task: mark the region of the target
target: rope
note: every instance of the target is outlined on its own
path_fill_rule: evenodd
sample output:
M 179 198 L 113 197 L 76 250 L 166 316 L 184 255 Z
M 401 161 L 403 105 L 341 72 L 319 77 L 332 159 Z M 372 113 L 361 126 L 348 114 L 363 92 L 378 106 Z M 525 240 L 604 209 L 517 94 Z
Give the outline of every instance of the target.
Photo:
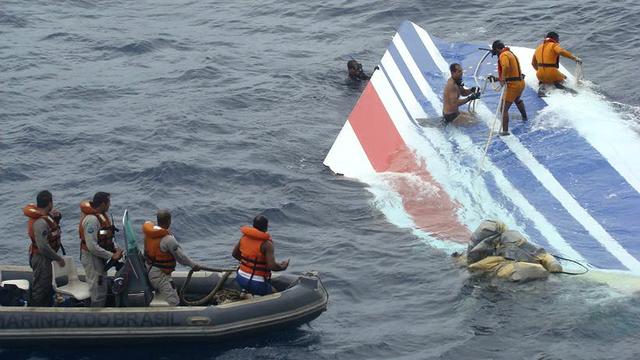
M 209 304 L 216 294 L 224 285 L 229 276 L 237 270 L 235 269 L 228 270 L 202 267 L 202 271 L 203 270 L 215 272 L 225 272 L 214 288 L 209 294 L 202 298 L 198 300 L 191 301 L 186 299 L 185 296 L 186 290 L 191 280 L 194 271 L 192 268 L 189 272 L 186 280 L 179 292 L 179 296 L 182 303 L 191 306 L 198 306 L 202 305 Z
M 234 272 L 238 269 L 236 268 L 231 269 L 215 268 L 201 267 L 202 272 L 203 271 L 218 272 Z
M 577 63 L 575 68 L 575 72 L 574 77 L 575 75 L 576 83 L 577 85 L 581 85 L 584 79 L 583 68 L 582 63 Z
M 579 262 L 571 259 L 565 258 L 554 254 L 550 254 L 557 259 L 566 261 L 577 264 L 577 265 L 581 266 L 584 270 L 583 272 L 577 273 L 562 271 L 558 273 L 560 273 L 570 275 L 581 275 L 585 274 L 590 271 L 589 270 L 586 266 Z
M 483 166 L 488 150 L 488 148 L 492 140 L 494 132 L 495 126 L 497 120 L 502 118 L 502 110 L 504 106 L 504 95 L 506 87 L 502 87 L 501 92 L 499 103 L 493 122 L 490 128 L 488 138 L 486 143 L 484 147 L 483 154 L 479 166 L 479 175 L 483 170 Z

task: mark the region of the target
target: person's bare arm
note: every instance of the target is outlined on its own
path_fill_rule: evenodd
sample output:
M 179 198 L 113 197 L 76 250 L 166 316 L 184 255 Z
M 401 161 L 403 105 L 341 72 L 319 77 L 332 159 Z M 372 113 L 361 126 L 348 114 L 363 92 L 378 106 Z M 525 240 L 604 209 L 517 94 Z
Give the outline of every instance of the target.
M 262 250 L 266 258 L 267 263 L 267 267 L 272 271 L 281 271 L 286 270 L 289 264 L 289 259 L 286 260 L 279 263 L 276 262 L 275 257 L 274 249 L 272 243 L 266 240 L 261 246 L 261 250 Z
M 240 243 L 238 242 L 235 246 L 233 250 L 232 255 L 236 260 L 240 261 L 241 259 L 240 248 L 239 250 Z
M 459 86 L 460 94 L 463 96 L 467 96 L 472 94 L 474 92 L 470 89 L 465 89 L 463 86 Z

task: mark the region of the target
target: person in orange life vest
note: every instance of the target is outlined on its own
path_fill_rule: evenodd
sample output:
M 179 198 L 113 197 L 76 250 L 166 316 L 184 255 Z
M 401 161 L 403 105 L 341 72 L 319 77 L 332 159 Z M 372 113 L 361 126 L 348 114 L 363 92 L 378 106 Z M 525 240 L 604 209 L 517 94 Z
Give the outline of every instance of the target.
M 511 105 L 515 103 L 522 116 L 523 121 L 527 121 L 527 116 L 524 103 L 520 97 L 525 87 L 524 77 L 522 74 L 518 58 L 499 40 L 495 40 L 492 45 L 492 54 L 498 55 L 498 79 L 503 86 L 505 86 L 501 111 L 502 113 L 502 130 L 499 135 L 503 136 L 510 135 L 509 128 L 509 110 Z
M 542 84 L 552 84 L 558 88 L 565 89 L 563 83 L 566 78 L 566 76 L 559 71 L 559 58 L 562 56 L 573 60 L 577 63 L 581 64 L 582 60 L 560 46 L 559 41 L 559 35 L 555 32 L 551 31 L 546 36 L 542 44 L 537 47 L 534 53 L 531 64 L 536 71 L 536 75 L 541 85 Z
M 191 267 L 195 271 L 199 271 L 202 267 L 191 260 L 188 256 L 183 253 L 181 248 L 174 236 L 171 233 L 169 229 L 171 224 L 171 213 L 166 209 L 157 210 L 157 225 L 150 221 L 145 222 L 143 225 L 145 256 L 148 272 L 148 278 L 154 290 L 164 298 L 170 306 L 175 306 L 179 305 L 180 300 L 172 280 L 171 275 L 175 268 L 177 262 L 183 265 Z
M 286 270 L 289 264 L 289 259 L 278 263 L 275 259 L 274 248 L 270 234 L 267 232 L 268 228 L 268 219 L 262 215 L 258 215 L 253 220 L 253 227 L 245 226 L 241 227 L 242 236 L 234 248 L 232 254 L 234 258 L 240 261 L 240 267 L 237 272 L 236 276 L 236 280 L 241 287 L 248 292 L 255 295 L 266 295 L 275 291 L 271 285 L 270 279 L 272 271 L 281 271 Z
M 113 241 L 115 227 L 113 226 L 107 212 L 110 206 L 110 194 L 105 192 L 96 192 L 92 201 L 82 201 L 80 205 L 81 215 L 79 230 L 81 253 L 81 259 L 86 275 L 86 280 L 90 287 L 91 303 L 91 307 L 104 307 L 106 303 L 107 286 L 105 264 L 109 259 L 118 260 L 123 257 L 123 251 L 117 247 Z
M 53 292 L 52 283 L 52 269 L 51 262 L 56 261 L 61 266 L 65 266 L 65 260 L 57 253 L 61 246 L 61 231 L 59 225 L 62 216 L 57 210 L 53 209 L 53 199 L 52 195 L 49 191 L 45 190 L 37 194 L 36 204 L 28 204 L 23 209 L 23 214 L 29 218 L 27 230 L 31 243 L 29 249 L 29 262 L 33 271 L 32 276 L 32 281 L 30 289 L 31 293 L 29 304 L 31 306 L 51 306 Z

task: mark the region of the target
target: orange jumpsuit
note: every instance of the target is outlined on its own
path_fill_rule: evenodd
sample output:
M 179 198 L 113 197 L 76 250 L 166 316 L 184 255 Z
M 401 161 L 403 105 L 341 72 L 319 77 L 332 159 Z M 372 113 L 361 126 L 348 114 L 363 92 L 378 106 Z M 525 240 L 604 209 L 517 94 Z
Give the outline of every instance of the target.
M 520 70 L 519 62 L 516 56 L 506 47 L 501 52 L 499 56 L 498 69 L 499 79 L 506 82 L 506 87 L 504 95 L 504 101 L 512 103 L 516 101 L 520 96 L 525 88 L 525 84 Z
M 532 61 L 532 66 L 537 70 L 536 74 L 538 79 L 541 84 L 551 84 L 562 81 L 567 78 L 559 70 L 559 57 L 562 56 L 575 60 L 577 58 L 568 51 L 563 49 L 558 42 L 550 38 L 546 38 L 543 43 L 536 48 Z

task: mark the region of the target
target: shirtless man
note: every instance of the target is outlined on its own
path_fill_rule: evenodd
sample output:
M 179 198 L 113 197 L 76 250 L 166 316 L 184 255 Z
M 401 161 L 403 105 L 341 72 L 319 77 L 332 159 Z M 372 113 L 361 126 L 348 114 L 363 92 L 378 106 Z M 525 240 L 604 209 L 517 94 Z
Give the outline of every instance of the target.
M 459 107 L 467 103 L 480 97 L 480 92 L 477 87 L 473 87 L 470 89 L 465 89 L 462 82 L 463 70 L 459 63 L 452 63 L 450 67 L 451 76 L 444 89 L 443 100 L 443 116 L 445 125 L 455 121 L 458 124 L 467 123 L 473 120 L 473 116 L 467 112 L 463 112 L 459 111 Z M 460 99 L 461 95 L 466 97 Z

